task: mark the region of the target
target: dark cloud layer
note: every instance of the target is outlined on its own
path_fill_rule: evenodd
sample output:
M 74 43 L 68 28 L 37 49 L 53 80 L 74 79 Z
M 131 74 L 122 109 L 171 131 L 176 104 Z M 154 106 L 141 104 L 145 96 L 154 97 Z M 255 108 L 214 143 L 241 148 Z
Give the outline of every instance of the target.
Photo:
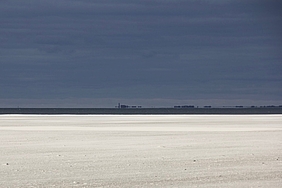
M 239 103 L 258 105 L 273 103 L 282 104 L 282 27 L 281 2 L 273 0 L 250 0 L 246 1 L 230 0 L 193 1 L 175 0 L 144 0 L 136 1 L 122 0 L 118 1 L 108 0 L 93 1 L 87 0 L 28 0 L 24 1 L 16 0 L 0 0 L 0 101 L 2 106 L 13 107 L 17 105 L 33 107 L 39 106 L 74 107 L 111 107 L 118 102 L 133 103 L 138 103 L 145 106 L 168 106 L 176 104 L 191 103 L 198 105 L 231 105 Z

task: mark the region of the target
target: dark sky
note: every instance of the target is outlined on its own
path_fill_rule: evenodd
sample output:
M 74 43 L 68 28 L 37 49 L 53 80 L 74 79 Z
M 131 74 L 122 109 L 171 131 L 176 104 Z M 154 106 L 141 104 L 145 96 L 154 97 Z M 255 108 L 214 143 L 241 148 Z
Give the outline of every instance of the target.
M 4 0 L 0 0 L 0 107 L 114 107 L 119 102 L 131 105 L 141 105 L 145 107 L 168 107 L 176 105 L 211 105 L 215 106 L 228 105 L 282 105 L 282 2 L 277 0 L 136 0 Z

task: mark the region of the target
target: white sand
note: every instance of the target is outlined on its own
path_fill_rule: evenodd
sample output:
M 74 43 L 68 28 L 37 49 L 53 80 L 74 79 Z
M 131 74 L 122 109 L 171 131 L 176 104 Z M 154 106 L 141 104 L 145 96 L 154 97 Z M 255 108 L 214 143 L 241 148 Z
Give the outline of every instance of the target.
M 0 187 L 151 187 L 282 187 L 282 115 L 131 115 L 91 115 L 87 116 L 71 115 L 41 115 L 0 115 Z

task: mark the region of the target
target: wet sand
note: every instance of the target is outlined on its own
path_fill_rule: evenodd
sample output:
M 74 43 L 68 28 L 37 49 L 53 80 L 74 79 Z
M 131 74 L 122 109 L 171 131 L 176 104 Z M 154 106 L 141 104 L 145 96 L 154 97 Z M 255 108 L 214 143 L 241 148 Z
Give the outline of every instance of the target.
M 282 183 L 282 115 L 0 115 L 0 187 L 269 187 L 281 187 Z

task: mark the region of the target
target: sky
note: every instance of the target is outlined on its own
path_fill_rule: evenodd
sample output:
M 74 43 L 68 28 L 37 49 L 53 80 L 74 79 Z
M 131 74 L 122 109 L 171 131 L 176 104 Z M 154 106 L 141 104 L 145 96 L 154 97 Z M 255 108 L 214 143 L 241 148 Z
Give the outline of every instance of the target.
M 0 0 L 0 107 L 114 107 L 119 103 L 130 105 L 140 105 L 144 107 L 171 107 L 175 105 L 218 106 L 247 105 L 282 105 L 282 1 L 270 0 L 117 0 Z

